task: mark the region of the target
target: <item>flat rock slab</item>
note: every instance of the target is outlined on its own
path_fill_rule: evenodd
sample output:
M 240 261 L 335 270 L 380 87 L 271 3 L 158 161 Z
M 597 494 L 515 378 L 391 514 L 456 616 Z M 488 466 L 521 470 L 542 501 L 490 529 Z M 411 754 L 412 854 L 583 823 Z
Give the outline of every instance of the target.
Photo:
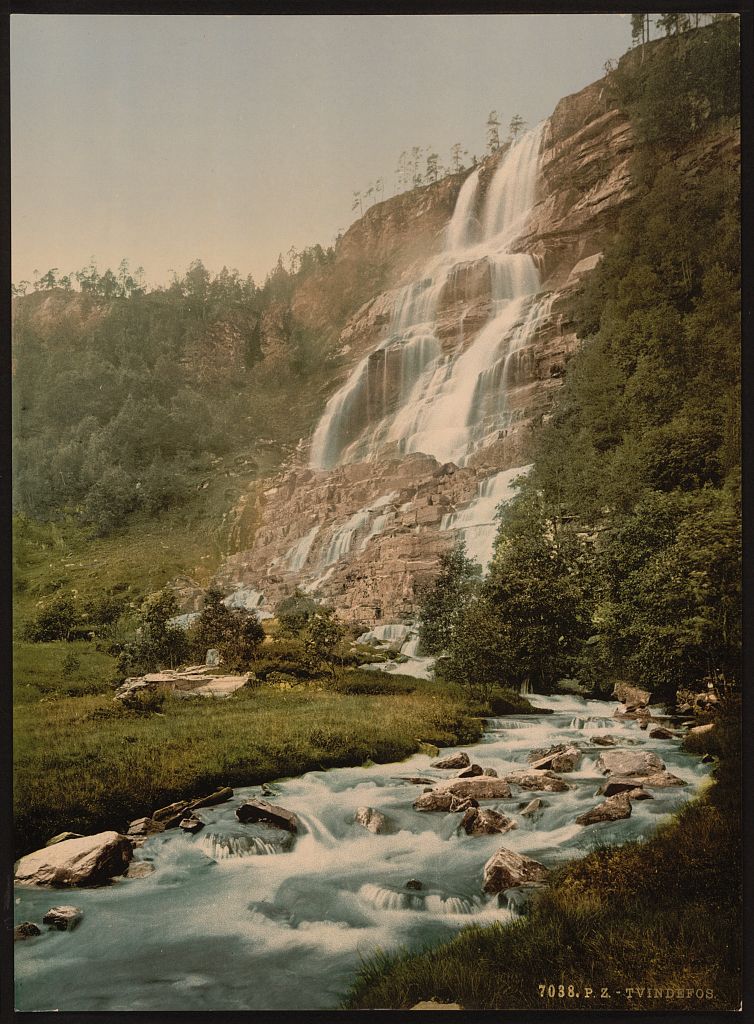
M 625 776 L 651 775 L 665 770 L 665 764 L 657 755 L 650 751 L 606 751 L 601 753 L 596 763 L 597 770 L 605 774 Z
M 254 822 L 262 822 L 295 834 L 298 832 L 298 820 L 295 814 L 280 806 L 272 804 L 261 799 L 247 801 L 236 809 L 236 816 L 241 823 Z
M 601 804 L 587 812 L 580 815 L 575 819 L 577 824 L 585 826 L 602 822 L 624 819 L 631 816 L 631 802 L 628 792 L 621 792 L 609 797 Z
M 447 792 L 460 797 L 470 797 L 477 800 L 486 799 L 503 799 L 511 797 L 511 790 L 506 780 L 483 775 L 478 777 L 466 779 L 456 779 L 441 783 L 437 786 L 436 791 Z
M 21 858 L 16 865 L 15 876 L 16 883 L 28 885 L 72 886 L 99 884 L 124 873 L 132 859 L 133 847 L 128 838 L 114 831 L 109 831 L 78 839 L 65 840 Z
M 484 865 L 483 891 L 494 894 L 527 882 L 533 882 L 544 881 L 549 871 L 545 866 L 533 859 L 517 853 L 505 847 L 501 847 Z

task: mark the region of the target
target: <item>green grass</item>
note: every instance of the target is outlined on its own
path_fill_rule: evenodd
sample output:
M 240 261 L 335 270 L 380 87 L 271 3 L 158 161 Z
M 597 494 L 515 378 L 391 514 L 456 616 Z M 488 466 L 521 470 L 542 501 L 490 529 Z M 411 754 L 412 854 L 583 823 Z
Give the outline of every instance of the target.
M 423 999 L 457 1002 L 466 1009 L 584 1009 L 685 1010 L 736 1009 L 740 999 L 740 923 L 741 835 L 736 774 L 740 763 L 738 719 L 732 715 L 726 726 L 716 728 L 716 747 L 721 760 L 716 783 L 647 841 L 599 849 L 553 873 L 548 888 L 533 904 L 530 915 L 511 924 L 463 930 L 452 942 L 417 952 L 382 953 L 365 962 L 344 1005 L 351 1008 L 406 1008 Z M 627 986 L 711 991 L 712 997 L 663 999 L 626 993 Z M 599 993 L 605 985 L 611 998 L 586 1004 L 583 997 L 586 986 Z M 565 997 L 541 995 L 538 985 L 565 985 Z M 566 997 L 569 985 L 582 994 L 580 999 Z
M 219 785 L 250 785 L 311 770 L 403 759 L 418 750 L 420 740 L 443 745 L 476 740 L 480 726 L 466 717 L 465 707 L 456 694 L 437 687 L 368 695 L 332 691 L 325 680 L 287 690 L 264 685 L 241 690 L 226 700 L 180 700 L 168 695 L 160 714 L 145 716 L 120 709 L 113 701 L 103 656 L 94 651 L 85 652 L 75 679 L 58 676 L 66 648 L 86 645 L 18 645 L 15 716 L 15 809 L 16 847 L 18 855 L 44 844 L 49 837 L 65 829 L 83 832 L 125 827 L 127 821 L 178 798 L 199 795 Z

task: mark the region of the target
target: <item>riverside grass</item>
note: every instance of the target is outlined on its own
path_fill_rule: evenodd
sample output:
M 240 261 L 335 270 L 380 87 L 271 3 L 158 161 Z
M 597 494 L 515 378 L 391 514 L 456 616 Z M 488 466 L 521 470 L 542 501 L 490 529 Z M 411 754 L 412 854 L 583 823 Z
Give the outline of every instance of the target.
M 199 795 L 221 785 L 251 785 L 312 770 L 400 760 L 419 750 L 420 741 L 444 745 L 475 742 L 482 730 L 479 722 L 469 718 L 462 697 L 451 687 L 409 684 L 401 677 L 384 681 L 386 692 L 380 694 L 335 692 L 325 678 L 287 689 L 270 686 L 243 688 L 225 700 L 181 700 L 166 694 L 159 713 L 141 715 L 121 709 L 112 699 L 113 661 L 86 643 L 16 644 L 14 749 L 16 854 L 20 855 L 43 845 L 50 836 L 65 830 L 87 832 L 126 827 L 127 821 L 177 799 Z M 80 666 L 64 673 L 63 662 L 67 653 L 76 653 Z M 342 682 L 368 675 L 357 670 L 340 674 Z
M 687 747 L 697 753 L 710 753 L 719 757 L 714 783 L 647 841 L 602 847 L 552 873 L 547 889 L 534 901 L 529 916 L 509 924 L 467 928 L 451 942 L 417 952 L 380 953 L 365 961 L 343 1005 L 347 1008 L 402 1009 L 429 998 L 458 1003 L 465 1009 L 671 1010 L 735 1010 L 740 1005 L 741 915 L 740 740 L 740 711 L 732 708 L 710 735 L 689 737 Z M 647 995 L 656 988 L 672 995 Z M 583 998 L 587 987 L 594 991 L 591 1000 Z M 610 998 L 598 998 L 605 987 Z

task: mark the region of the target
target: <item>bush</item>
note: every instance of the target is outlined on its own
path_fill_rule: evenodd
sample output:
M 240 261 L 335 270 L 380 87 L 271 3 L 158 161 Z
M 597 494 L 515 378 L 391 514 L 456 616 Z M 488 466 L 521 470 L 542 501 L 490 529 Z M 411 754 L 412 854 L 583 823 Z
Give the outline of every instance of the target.
M 74 601 L 69 595 L 57 595 L 51 601 L 49 605 L 41 610 L 36 619 L 27 624 L 23 632 L 24 639 L 34 642 L 46 642 L 70 639 L 79 618 Z
M 298 589 L 293 594 L 283 599 L 276 607 L 275 614 L 279 624 L 281 635 L 293 637 L 298 636 L 307 625 L 310 619 L 319 609 L 319 604 L 313 599 Z
M 256 613 L 238 609 L 229 609 L 224 605 L 222 591 L 213 587 L 208 590 L 204 608 L 199 619 L 188 629 L 187 638 L 193 657 L 204 662 L 206 651 L 211 648 L 219 649 L 224 666 L 232 670 L 240 671 L 248 668 L 256 659 L 259 648 L 265 637 L 265 633 Z

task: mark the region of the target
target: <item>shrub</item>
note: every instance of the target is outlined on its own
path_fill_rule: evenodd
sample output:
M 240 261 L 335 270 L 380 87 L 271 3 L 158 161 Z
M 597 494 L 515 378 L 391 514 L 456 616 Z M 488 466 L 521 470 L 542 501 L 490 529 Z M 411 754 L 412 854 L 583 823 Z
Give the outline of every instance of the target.
M 32 642 L 46 642 L 70 639 L 79 618 L 74 600 L 70 596 L 64 595 L 57 595 L 51 601 L 48 606 L 42 609 L 35 620 L 27 624 L 23 632 L 24 638 Z
M 260 646 L 265 637 L 263 628 L 255 612 L 227 608 L 223 602 L 223 595 L 219 589 L 213 587 L 208 590 L 204 608 L 199 619 L 189 628 L 187 636 L 191 652 L 196 659 L 203 661 L 208 648 L 217 648 L 220 652 L 224 665 L 231 670 L 244 670 L 255 660 Z
M 297 588 L 293 594 L 285 598 L 277 605 L 275 612 L 280 628 L 281 635 L 293 637 L 299 635 L 307 625 L 310 619 L 319 609 L 319 604 L 313 599 Z

